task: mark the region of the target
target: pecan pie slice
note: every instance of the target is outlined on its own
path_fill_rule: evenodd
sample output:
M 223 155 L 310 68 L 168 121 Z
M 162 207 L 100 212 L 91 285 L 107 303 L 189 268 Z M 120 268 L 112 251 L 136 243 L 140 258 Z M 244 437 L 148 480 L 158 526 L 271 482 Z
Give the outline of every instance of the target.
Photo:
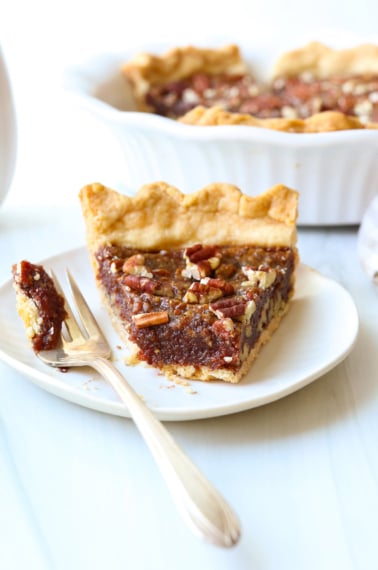
M 235 45 L 229 45 L 216 49 L 202 49 L 191 46 L 173 49 L 159 56 L 148 53 L 140 53 L 123 66 L 123 73 L 132 86 L 138 109 L 168 117 L 190 125 L 225 125 L 240 124 L 291 132 L 320 132 L 360 128 L 378 128 L 378 46 L 366 44 L 343 50 L 336 50 L 318 42 L 312 42 L 302 48 L 285 53 L 275 63 L 268 82 L 258 81 L 243 59 L 239 47 Z
M 17 311 L 25 326 L 26 334 L 35 352 L 53 349 L 58 345 L 63 321 L 66 316 L 63 297 L 57 291 L 53 281 L 46 271 L 43 266 L 34 264 L 26 260 L 22 261 L 12 266 L 13 284 L 16 294 Z
M 86 226 L 87 243 L 98 286 L 118 332 L 133 348 L 133 362 L 143 362 L 160 370 L 169 377 L 176 376 L 192 379 L 238 382 L 248 370 L 263 344 L 268 341 L 288 308 L 294 291 L 295 273 L 298 257 L 296 243 L 297 192 L 279 185 L 256 197 L 245 196 L 237 187 L 226 184 L 213 184 L 187 196 L 164 182 L 144 185 L 134 197 L 127 197 L 96 183 L 81 189 L 80 197 Z

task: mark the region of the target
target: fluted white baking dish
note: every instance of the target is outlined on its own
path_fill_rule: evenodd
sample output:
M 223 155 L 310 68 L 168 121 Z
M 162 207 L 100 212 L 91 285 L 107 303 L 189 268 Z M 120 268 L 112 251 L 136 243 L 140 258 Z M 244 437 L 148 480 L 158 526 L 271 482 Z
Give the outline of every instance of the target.
M 378 191 L 378 130 L 361 129 L 321 133 L 290 133 L 248 126 L 195 126 L 182 124 L 170 119 L 136 111 L 131 93 L 120 71 L 121 67 L 137 50 L 130 50 L 126 53 L 96 55 L 67 69 L 64 78 L 64 89 L 77 103 L 108 125 L 122 149 L 122 179 L 127 187 L 136 190 L 143 184 L 162 179 L 185 192 L 192 192 L 211 182 L 225 182 L 235 184 L 244 192 L 256 195 L 279 182 L 300 191 L 299 225 L 326 225 L 359 224 L 367 206 Z M 245 59 L 257 75 L 267 73 L 277 56 L 287 50 L 304 44 L 292 39 L 290 45 L 276 45 L 238 44 Z M 334 47 L 345 47 L 368 40 L 360 38 L 346 39 L 345 35 L 332 33 L 330 37 L 313 36 L 306 38 L 334 43 Z M 172 46 L 160 46 L 161 53 Z

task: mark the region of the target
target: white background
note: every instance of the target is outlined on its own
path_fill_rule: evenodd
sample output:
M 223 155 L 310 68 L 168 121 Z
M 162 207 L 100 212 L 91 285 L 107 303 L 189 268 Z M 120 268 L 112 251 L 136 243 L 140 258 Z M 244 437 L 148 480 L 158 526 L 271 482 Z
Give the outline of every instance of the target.
M 8 199 L 15 202 L 29 203 L 52 201 L 56 203 L 74 203 L 80 186 L 96 180 L 109 184 L 119 162 L 118 148 L 106 130 L 97 125 L 92 136 L 92 121 L 68 107 L 60 89 L 64 69 L 72 63 L 93 54 L 116 51 L 120 52 L 160 42 L 172 42 L 172 45 L 200 42 L 209 37 L 226 39 L 236 42 L 244 38 L 262 38 L 265 42 L 278 35 L 289 40 L 293 37 L 313 38 L 313 30 L 335 29 L 369 37 L 377 34 L 378 4 L 375 0 L 352 1 L 320 0 L 311 3 L 298 0 L 235 0 L 229 1 L 191 0 L 185 3 L 174 0 L 104 0 L 100 1 L 86 0 L 0 0 L 0 42 L 7 60 L 13 86 L 18 118 L 19 132 L 17 169 L 12 192 Z

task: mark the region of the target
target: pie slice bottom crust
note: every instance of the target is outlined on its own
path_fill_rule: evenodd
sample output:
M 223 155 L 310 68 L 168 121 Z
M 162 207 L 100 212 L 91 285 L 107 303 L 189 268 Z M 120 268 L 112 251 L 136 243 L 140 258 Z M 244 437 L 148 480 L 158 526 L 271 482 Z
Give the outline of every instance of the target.
M 168 376 L 207 381 L 218 380 L 236 383 L 243 377 L 288 310 L 293 295 L 298 257 L 296 242 L 297 193 L 283 186 L 277 186 L 257 197 L 245 196 L 236 186 L 221 184 L 211 185 L 191 195 L 185 195 L 167 184 L 160 182 L 144 186 L 133 198 L 122 195 L 99 184 L 89 185 L 82 189 L 80 196 L 86 227 L 87 241 L 97 285 L 114 323 L 121 336 L 134 350 L 130 362 L 150 365 Z

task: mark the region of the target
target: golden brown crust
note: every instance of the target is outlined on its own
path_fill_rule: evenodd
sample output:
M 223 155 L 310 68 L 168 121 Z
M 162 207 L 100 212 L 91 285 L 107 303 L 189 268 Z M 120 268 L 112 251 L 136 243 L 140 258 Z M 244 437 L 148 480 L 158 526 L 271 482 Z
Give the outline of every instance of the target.
M 303 47 L 284 53 L 276 62 L 273 69 L 273 77 L 282 76 L 286 77 L 298 75 L 304 72 L 309 72 L 318 78 L 325 78 L 338 75 L 343 75 L 364 74 L 369 73 L 374 74 L 378 73 L 378 46 L 371 44 L 364 44 L 346 49 L 333 49 L 319 42 L 312 42 Z
M 378 129 L 378 124 L 373 123 L 367 124 L 362 123 L 357 117 L 349 116 L 340 112 L 332 111 L 327 111 L 315 114 L 306 119 L 269 118 L 265 119 L 256 118 L 248 114 L 234 113 L 229 112 L 217 106 L 206 108 L 202 106 L 197 106 L 179 119 L 179 122 L 190 125 L 205 126 L 240 125 L 271 129 L 279 131 L 294 133 L 314 133 L 358 129 Z
M 254 197 L 245 195 L 235 186 L 227 184 L 211 184 L 192 194 L 183 194 L 175 188 L 162 181 L 142 186 L 134 197 L 128 197 L 97 183 L 86 186 L 80 192 L 81 205 L 85 221 L 88 247 L 92 254 L 102 245 L 108 243 L 120 244 L 148 250 L 184 247 L 197 243 L 225 245 L 251 244 L 261 246 L 294 246 L 296 242 L 296 228 L 298 193 L 282 185 L 277 185 L 261 195 Z
M 161 55 L 156 55 L 145 52 L 138 54 L 131 60 L 122 66 L 122 71 L 132 86 L 139 111 L 152 111 L 144 99 L 151 86 L 185 78 L 199 72 L 208 74 L 231 73 L 245 73 L 247 68 L 241 57 L 238 46 L 231 44 L 216 49 L 212 48 L 199 48 L 194 46 L 178 47 L 172 49 Z

